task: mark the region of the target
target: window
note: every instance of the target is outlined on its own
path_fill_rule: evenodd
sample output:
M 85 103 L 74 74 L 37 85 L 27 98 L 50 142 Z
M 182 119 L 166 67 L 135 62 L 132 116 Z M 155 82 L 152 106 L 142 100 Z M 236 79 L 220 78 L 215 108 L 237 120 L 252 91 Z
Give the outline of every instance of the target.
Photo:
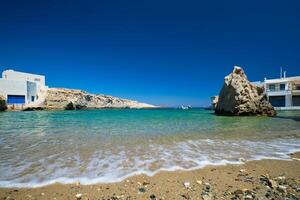
M 269 87 L 269 91 L 275 91 L 275 84 L 270 84 Z
M 280 89 L 281 91 L 285 90 L 285 84 L 280 84 Z
M 36 81 L 40 82 L 41 80 L 37 78 L 35 78 L 34 81 Z
M 34 102 L 35 98 L 34 96 L 31 96 L 31 101 Z

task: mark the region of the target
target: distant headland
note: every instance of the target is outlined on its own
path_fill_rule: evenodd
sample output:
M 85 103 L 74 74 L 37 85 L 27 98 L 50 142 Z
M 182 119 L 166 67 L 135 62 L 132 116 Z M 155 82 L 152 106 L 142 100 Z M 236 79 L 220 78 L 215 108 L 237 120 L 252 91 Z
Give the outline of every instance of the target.
M 57 88 L 50 88 L 45 84 L 46 76 L 15 71 L 13 70 L 5 70 L 2 74 L 2 79 L 0 79 L 0 97 L 2 110 L 51 110 L 55 109 L 68 110 L 91 109 L 114 108 L 157 108 L 157 106 L 126 99 L 105 95 L 101 95 L 91 94 L 85 91 L 73 89 Z

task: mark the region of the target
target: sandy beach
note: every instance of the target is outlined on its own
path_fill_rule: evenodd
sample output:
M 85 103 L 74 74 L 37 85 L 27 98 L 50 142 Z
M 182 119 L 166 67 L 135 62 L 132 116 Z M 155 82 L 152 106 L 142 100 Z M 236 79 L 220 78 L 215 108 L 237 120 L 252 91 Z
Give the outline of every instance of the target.
M 291 161 L 279 160 L 269 160 L 249 161 L 242 165 L 210 166 L 200 169 L 189 171 L 161 172 L 151 177 L 143 175 L 139 175 L 131 177 L 121 182 L 108 184 L 82 185 L 80 183 L 65 185 L 59 184 L 55 184 L 44 187 L 34 188 L 0 188 L 0 199 L 65 199 L 106 199 L 114 200 L 119 199 L 199 199 L 209 200 L 210 199 L 300 199 L 300 152 L 291 154 Z
M 0 200 L 300 200 L 300 1 L 206 1 L 202 0 L 182 1 L 128 1 L 12 0 L 2 0 L 0 6 L 0 127 Z

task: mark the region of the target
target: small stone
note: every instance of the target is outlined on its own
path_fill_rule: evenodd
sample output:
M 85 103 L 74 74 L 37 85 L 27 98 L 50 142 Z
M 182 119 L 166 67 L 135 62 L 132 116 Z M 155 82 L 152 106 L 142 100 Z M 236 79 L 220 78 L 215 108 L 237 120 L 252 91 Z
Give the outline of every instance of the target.
M 274 189 L 278 187 L 278 183 L 275 181 L 271 179 L 268 181 L 270 182 L 270 186 Z
M 200 185 L 202 185 L 202 181 L 201 180 L 197 180 L 196 183 Z
M 250 195 L 246 195 L 244 198 L 245 200 L 249 200 L 254 198 Z
M 246 162 L 246 159 L 244 158 L 239 158 L 239 160 L 238 158 L 239 162 Z
M 206 181 L 205 186 L 209 186 L 211 185 L 207 182 Z
M 81 193 L 77 193 L 79 194 L 76 194 L 76 197 L 78 200 L 82 198 L 82 194 Z
M 241 173 L 245 173 L 247 171 L 245 169 L 241 169 L 239 170 Z
M 140 190 L 138 191 L 142 193 L 146 192 L 145 188 L 141 187 L 137 190 Z
M 150 182 L 144 181 L 142 185 L 144 185 L 145 186 L 150 184 Z
M 286 193 L 287 191 L 286 192 L 287 188 L 288 187 L 281 185 L 279 185 L 277 189 L 278 191 L 282 193 Z
M 208 183 L 203 184 L 205 185 L 204 188 L 205 193 L 209 193 L 209 192 L 211 188 L 210 184 Z
M 123 199 L 124 197 L 124 195 L 117 195 L 116 198 L 119 199 Z
M 184 195 L 180 195 L 185 199 L 189 199 L 188 200 L 190 199 L 190 196 L 187 194 L 182 194 Z
M 206 194 L 202 196 L 202 199 L 205 200 L 212 200 L 211 196 Z
M 243 195 L 243 191 L 241 190 L 235 190 L 233 194 L 236 195 Z
M 247 195 L 251 195 L 252 193 L 252 191 L 248 189 L 244 189 L 242 190 L 244 194 L 245 193 Z
M 3 198 L 6 200 L 13 200 L 15 199 L 9 196 L 8 196 Z
M 46 193 L 41 193 L 41 196 L 44 196 L 45 194 Z
M 280 176 L 276 178 L 279 180 L 285 180 L 287 178 L 284 176 Z
M 186 186 L 184 187 L 188 189 L 189 187 L 190 189 L 190 183 L 188 182 L 184 182 L 183 185 Z

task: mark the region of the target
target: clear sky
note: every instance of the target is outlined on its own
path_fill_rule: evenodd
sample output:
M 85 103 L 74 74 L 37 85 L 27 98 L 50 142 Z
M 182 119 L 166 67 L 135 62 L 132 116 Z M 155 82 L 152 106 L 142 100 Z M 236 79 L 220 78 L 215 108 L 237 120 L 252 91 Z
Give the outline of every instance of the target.
M 217 94 L 222 86 L 224 76 L 231 72 L 233 65 L 243 66 L 250 80 L 261 80 L 266 76 L 270 78 L 278 77 L 280 66 L 284 68 L 289 76 L 300 75 L 300 0 L 219 1 L 197 0 L 193 1 L 133 0 L 128 1 L 120 0 L 72 0 L 68 1 L 64 0 L 23 0 L 19 1 L 9 0 L 0 0 L 0 70 L 11 68 L 17 70 L 46 75 L 46 82 L 51 87 L 62 87 L 83 89 L 93 93 L 100 93 L 133 99 L 158 105 L 175 106 L 182 104 L 189 104 L 195 106 L 204 106 L 209 104 L 210 96 Z

